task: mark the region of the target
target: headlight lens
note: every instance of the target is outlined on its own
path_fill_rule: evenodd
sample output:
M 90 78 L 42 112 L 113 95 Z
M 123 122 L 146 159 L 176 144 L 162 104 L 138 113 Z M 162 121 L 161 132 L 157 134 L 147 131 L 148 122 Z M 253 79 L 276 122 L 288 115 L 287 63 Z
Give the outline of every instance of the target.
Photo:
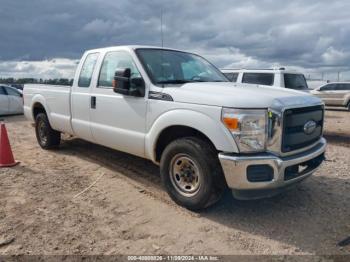
M 232 134 L 241 152 L 249 153 L 254 152 L 261 152 L 266 150 L 267 130 L 267 110 L 259 110 L 239 109 L 223 108 L 222 115 L 222 121 Z

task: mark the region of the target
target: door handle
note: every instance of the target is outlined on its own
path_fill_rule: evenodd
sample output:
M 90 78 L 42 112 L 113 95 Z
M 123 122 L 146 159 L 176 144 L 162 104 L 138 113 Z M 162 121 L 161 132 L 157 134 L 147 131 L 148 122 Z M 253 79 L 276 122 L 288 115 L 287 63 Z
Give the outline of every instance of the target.
M 96 109 L 96 97 L 95 96 L 91 96 L 91 107 L 92 109 Z

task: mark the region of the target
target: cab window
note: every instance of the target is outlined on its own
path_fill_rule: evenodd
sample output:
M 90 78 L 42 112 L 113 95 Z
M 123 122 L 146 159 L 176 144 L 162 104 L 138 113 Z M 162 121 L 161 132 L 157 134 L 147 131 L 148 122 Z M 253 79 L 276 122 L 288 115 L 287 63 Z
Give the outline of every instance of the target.
M 265 85 L 272 86 L 274 83 L 274 74 L 268 73 L 245 73 L 243 74 L 242 83 L 245 83 L 261 85 Z
M 116 70 L 130 68 L 131 70 L 131 79 L 136 78 L 141 78 L 141 76 L 131 56 L 127 52 L 117 51 L 113 51 L 115 52 L 111 52 L 107 53 L 103 61 L 100 72 L 98 83 L 98 87 L 111 88 L 112 88 L 112 84 Z
M 88 88 L 90 86 L 92 77 L 94 70 L 99 54 L 100 53 L 92 53 L 94 54 L 89 54 L 86 58 L 81 70 L 79 78 L 78 85 L 80 87 Z

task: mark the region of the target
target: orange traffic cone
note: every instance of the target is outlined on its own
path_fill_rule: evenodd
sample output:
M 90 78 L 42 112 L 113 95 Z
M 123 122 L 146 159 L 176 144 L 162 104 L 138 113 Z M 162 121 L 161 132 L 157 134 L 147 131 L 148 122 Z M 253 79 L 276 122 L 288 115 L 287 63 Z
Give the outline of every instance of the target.
M 4 123 L 0 123 L 0 168 L 3 167 L 11 167 L 16 165 L 20 162 L 15 161 L 13 155 L 8 137 L 6 128 Z

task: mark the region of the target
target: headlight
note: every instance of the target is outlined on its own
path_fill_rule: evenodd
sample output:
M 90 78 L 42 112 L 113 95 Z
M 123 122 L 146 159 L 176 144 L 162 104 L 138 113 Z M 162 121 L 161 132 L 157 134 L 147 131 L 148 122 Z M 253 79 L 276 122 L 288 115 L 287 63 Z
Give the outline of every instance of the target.
M 267 131 L 267 110 L 259 110 L 239 109 L 223 108 L 222 113 L 222 121 L 232 134 L 238 146 L 240 151 L 246 153 L 257 152 L 261 152 L 266 150 Z

